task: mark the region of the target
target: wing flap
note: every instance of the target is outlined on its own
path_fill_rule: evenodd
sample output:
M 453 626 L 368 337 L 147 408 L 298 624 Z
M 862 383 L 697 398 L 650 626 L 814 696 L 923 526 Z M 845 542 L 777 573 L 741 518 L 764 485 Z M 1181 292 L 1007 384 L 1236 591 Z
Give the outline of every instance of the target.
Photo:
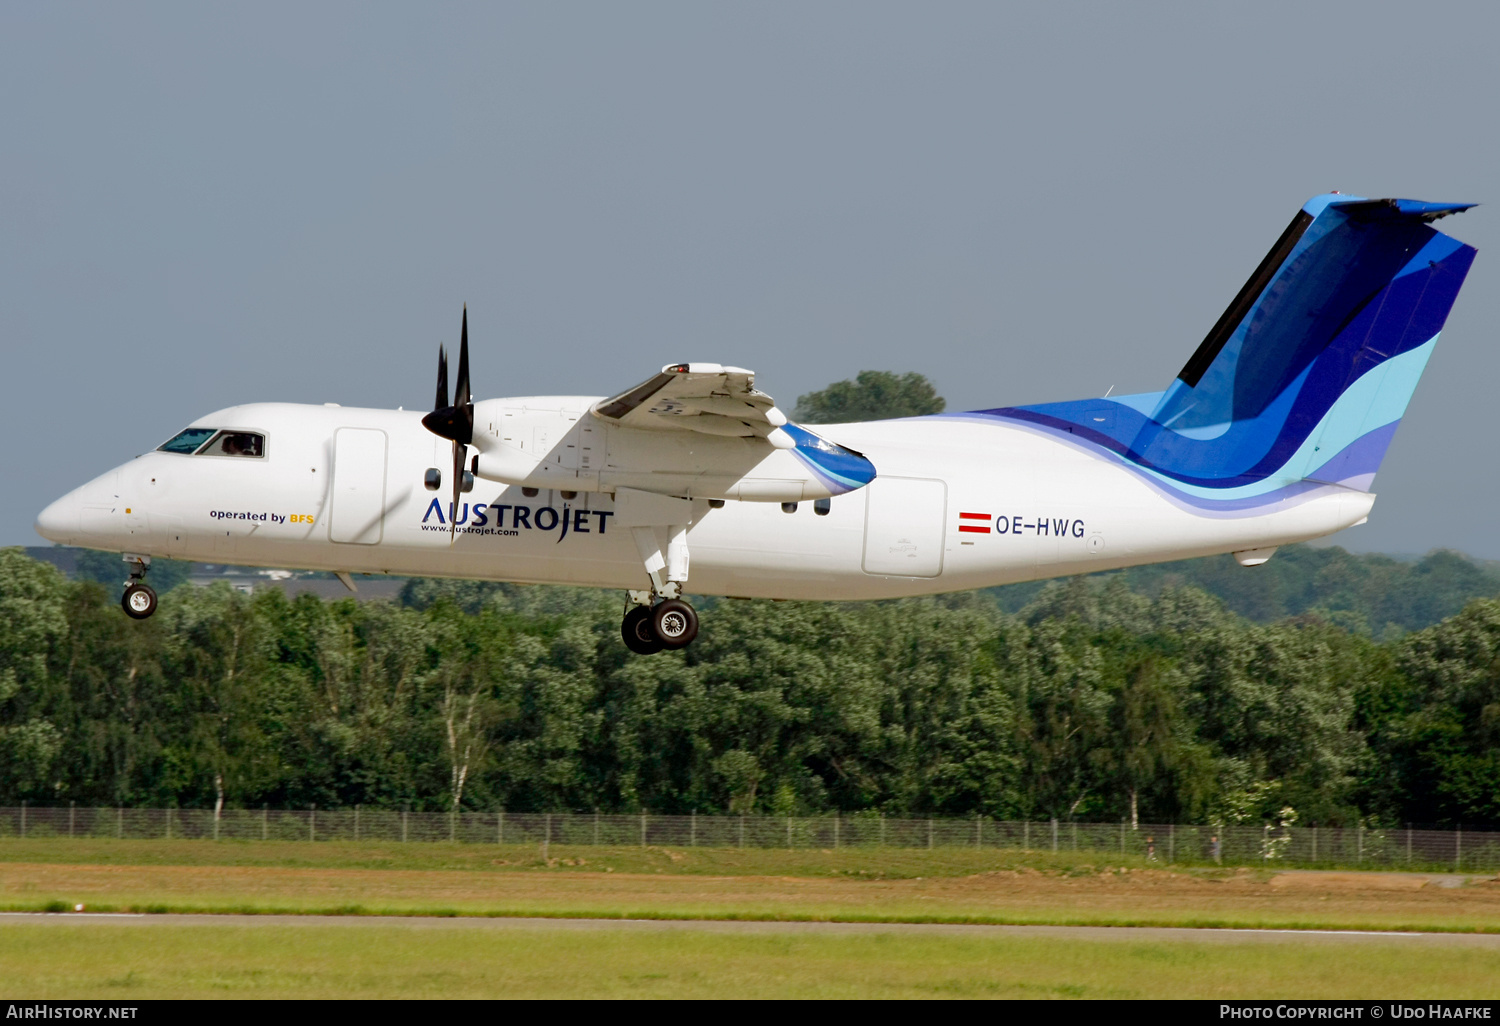
M 777 430 L 788 421 L 772 397 L 754 388 L 754 371 L 710 363 L 684 363 L 665 366 L 661 372 L 634 388 L 594 405 L 594 416 L 629 427 L 660 430 L 686 430 L 722 437 L 764 438 L 777 448 L 790 448 L 794 443 Z

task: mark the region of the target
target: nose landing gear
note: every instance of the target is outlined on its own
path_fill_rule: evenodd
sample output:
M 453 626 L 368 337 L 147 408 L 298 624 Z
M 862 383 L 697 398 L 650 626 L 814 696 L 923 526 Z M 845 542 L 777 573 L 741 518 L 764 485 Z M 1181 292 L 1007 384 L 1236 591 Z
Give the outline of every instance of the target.
M 133 565 L 121 600 L 121 606 L 126 614 L 135 619 L 146 619 L 153 615 L 158 605 L 157 593 L 143 581 L 151 563 L 149 557 L 137 556 L 126 556 L 125 561 Z

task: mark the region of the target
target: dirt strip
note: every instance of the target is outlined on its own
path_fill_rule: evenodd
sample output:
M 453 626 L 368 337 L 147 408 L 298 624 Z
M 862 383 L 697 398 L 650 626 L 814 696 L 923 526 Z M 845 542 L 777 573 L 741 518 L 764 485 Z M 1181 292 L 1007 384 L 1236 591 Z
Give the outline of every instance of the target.
M 538 870 L 508 872 L 215 866 L 112 866 L 0 862 L 0 907 L 22 912 L 61 911 L 82 905 L 87 912 L 205 913 L 214 916 L 240 913 L 420 917 L 613 919 L 890 922 L 1125 927 L 1250 928 L 1500 934 L 1500 883 L 1438 874 L 1285 873 L 1272 875 L 1237 872 L 1211 877 L 1157 870 L 1110 871 L 1073 875 L 1008 870 L 924 879 L 860 879 L 843 876 L 737 876 Z

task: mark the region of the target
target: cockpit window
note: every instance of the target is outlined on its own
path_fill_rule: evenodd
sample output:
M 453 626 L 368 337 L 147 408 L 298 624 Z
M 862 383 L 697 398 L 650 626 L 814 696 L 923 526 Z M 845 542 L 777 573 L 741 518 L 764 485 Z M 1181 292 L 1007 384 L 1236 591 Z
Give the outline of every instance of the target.
M 264 436 L 257 433 L 225 430 L 221 432 L 199 451 L 200 455 L 234 456 L 259 458 L 265 455 Z
M 158 451 L 190 454 L 194 452 L 211 436 L 215 433 L 215 429 L 209 428 L 188 428 L 158 447 Z

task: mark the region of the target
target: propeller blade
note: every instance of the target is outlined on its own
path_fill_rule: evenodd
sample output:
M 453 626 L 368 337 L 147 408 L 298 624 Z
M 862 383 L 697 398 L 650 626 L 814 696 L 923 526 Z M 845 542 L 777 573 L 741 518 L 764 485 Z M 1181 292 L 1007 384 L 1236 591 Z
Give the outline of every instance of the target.
M 447 362 L 445 348 L 440 344 L 439 362 L 436 395 L 434 407 L 434 412 L 448 407 Z
M 455 442 L 455 465 L 461 471 L 466 446 L 473 441 L 474 408 L 471 398 L 468 362 L 467 313 L 465 305 L 463 319 L 457 380 L 452 405 L 447 400 L 447 362 L 445 349 L 440 345 L 439 370 L 435 409 L 422 418 L 423 425 L 435 434 Z
M 463 310 L 460 351 L 456 385 L 453 403 L 455 407 L 465 407 L 471 402 L 467 330 L 467 312 L 465 303 Z
M 462 487 L 466 456 L 466 446 L 461 442 L 455 441 L 453 445 L 452 492 L 453 502 L 450 508 L 450 545 L 456 538 L 456 529 L 457 507 L 459 503 Z

